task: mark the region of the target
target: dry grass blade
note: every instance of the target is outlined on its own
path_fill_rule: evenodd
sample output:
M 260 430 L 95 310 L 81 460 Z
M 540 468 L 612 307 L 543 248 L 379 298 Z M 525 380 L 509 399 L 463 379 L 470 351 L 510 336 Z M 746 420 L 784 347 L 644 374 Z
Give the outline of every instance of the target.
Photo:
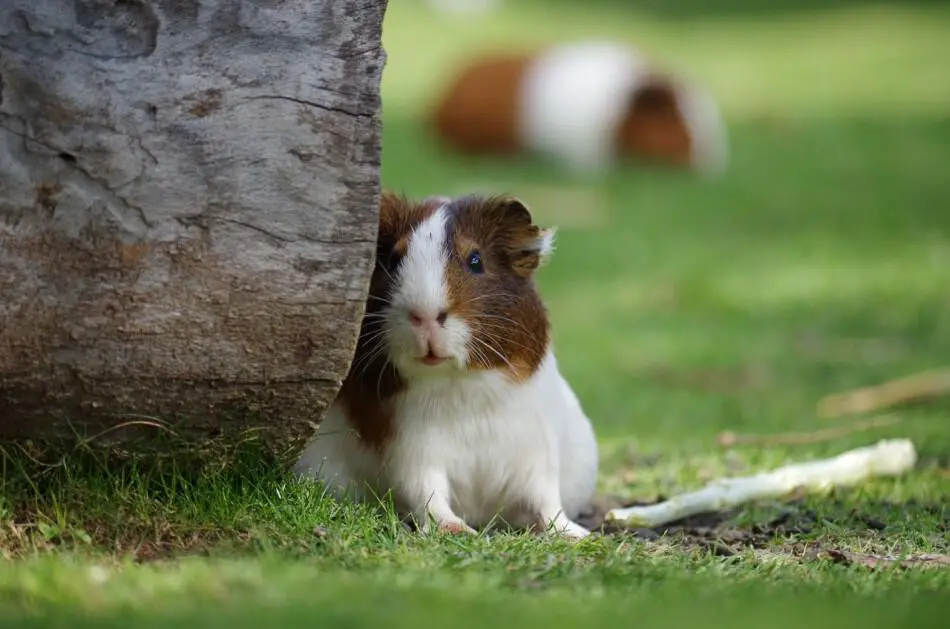
M 823 418 L 834 418 L 844 415 L 871 412 L 902 403 L 945 395 L 950 395 L 950 369 L 941 369 L 922 372 L 876 385 L 827 396 L 820 400 L 817 407 L 817 414 Z

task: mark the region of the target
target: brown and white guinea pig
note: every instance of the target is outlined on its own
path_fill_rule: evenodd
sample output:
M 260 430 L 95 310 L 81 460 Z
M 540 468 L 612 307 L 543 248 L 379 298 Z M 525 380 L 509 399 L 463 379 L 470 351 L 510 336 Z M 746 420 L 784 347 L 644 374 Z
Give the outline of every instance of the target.
M 715 175 L 725 169 L 728 153 L 726 127 L 714 98 L 702 88 L 658 69 L 651 61 L 629 46 L 609 41 L 583 41 L 565 43 L 523 53 L 486 54 L 461 69 L 435 104 L 430 118 L 435 134 L 445 145 L 459 152 L 474 155 L 532 153 L 549 157 L 579 172 L 593 172 L 610 168 L 623 159 L 634 158 Z
M 318 479 L 336 498 L 379 499 L 390 493 L 400 515 L 412 517 L 422 531 L 472 532 L 497 518 L 513 527 L 553 528 L 565 537 L 580 538 L 590 533 L 573 520 L 590 504 L 597 478 L 598 450 L 593 429 L 573 391 L 560 374 L 553 351 L 546 309 L 532 279 L 535 271 L 552 253 L 554 231 L 537 227 L 524 203 L 512 197 L 433 197 L 417 202 L 385 192 L 381 202 L 377 260 L 354 361 L 338 396 L 296 465 L 298 474 Z

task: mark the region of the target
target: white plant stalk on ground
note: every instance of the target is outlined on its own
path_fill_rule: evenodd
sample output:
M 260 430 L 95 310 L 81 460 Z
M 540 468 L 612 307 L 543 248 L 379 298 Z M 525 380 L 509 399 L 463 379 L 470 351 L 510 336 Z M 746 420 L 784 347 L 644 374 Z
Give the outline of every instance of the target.
M 787 465 L 768 472 L 752 476 L 719 479 L 711 482 L 701 490 L 681 495 L 654 505 L 612 509 L 606 515 L 607 520 L 620 521 L 628 525 L 640 527 L 655 527 L 696 514 L 721 511 L 752 500 L 781 497 L 799 489 L 811 492 L 824 492 L 836 486 L 853 485 L 875 476 L 897 476 L 912 468 L 917 460 L 917 454 L 912 441 L 905 439 L 881 440 L 874 445 L 851 450 L 832 458 Z

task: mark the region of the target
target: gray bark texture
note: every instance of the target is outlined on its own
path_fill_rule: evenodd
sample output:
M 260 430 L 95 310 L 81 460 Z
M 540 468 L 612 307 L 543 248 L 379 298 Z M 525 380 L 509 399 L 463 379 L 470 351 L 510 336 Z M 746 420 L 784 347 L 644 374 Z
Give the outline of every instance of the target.
M 299 447 L 336 393 L 352 359 L 374 258 L 378 214 L 380 150 L 379 89 L 385 58 L 380 39 L 386 0 L 1 0 L 0 5 L 0 439 L 128 432 L 132 438 L 137 418 L 157 418 L 192 438 L 211 438 L 248 429 L 262 430 L 280 449 Z

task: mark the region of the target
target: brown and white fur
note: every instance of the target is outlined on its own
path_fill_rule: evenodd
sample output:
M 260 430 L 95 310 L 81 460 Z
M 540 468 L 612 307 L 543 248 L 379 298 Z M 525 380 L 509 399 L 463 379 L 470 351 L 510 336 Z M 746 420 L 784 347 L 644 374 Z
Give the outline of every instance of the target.
M 399 513 L 412 516 L 423 531 L 430 531 L 431 522 L 444 531 L 469 532 L 498 518 L 514 527 L 550 527 L 571 538 L 582 538 L 590 532 L 574 521 L 590 503 L 597 479 L 598 451 L 593 429 L 578 400 L 557 369 L 546 310 L 533 282 L 533 273 L 552 252 L 554 232 L 534 225 L 528 209 L 517 199 L 506 197 L 430 198 L 418 203 L 384 192 L 381 206 L 377 261 L 355 358 L 340 393 L 297 464 L 298 473 L 320 479 L 335 497 L 374 498 L 391 493 Z
M 449 147 L 466 154 L 501 154 L 532 153 L 545 155 L 577 171 L 596 172 L 631 157 L 716 175 L 726 167 L 728 146 L 725 124 L 715 101 L 707 91 L 681 77 L 661 70 L 635 49 L 619 43 L 597 40 L 564 43 L 529 52 L 483 55 L 461 69 L 437 101 L 431 115 L 435 134 Z

